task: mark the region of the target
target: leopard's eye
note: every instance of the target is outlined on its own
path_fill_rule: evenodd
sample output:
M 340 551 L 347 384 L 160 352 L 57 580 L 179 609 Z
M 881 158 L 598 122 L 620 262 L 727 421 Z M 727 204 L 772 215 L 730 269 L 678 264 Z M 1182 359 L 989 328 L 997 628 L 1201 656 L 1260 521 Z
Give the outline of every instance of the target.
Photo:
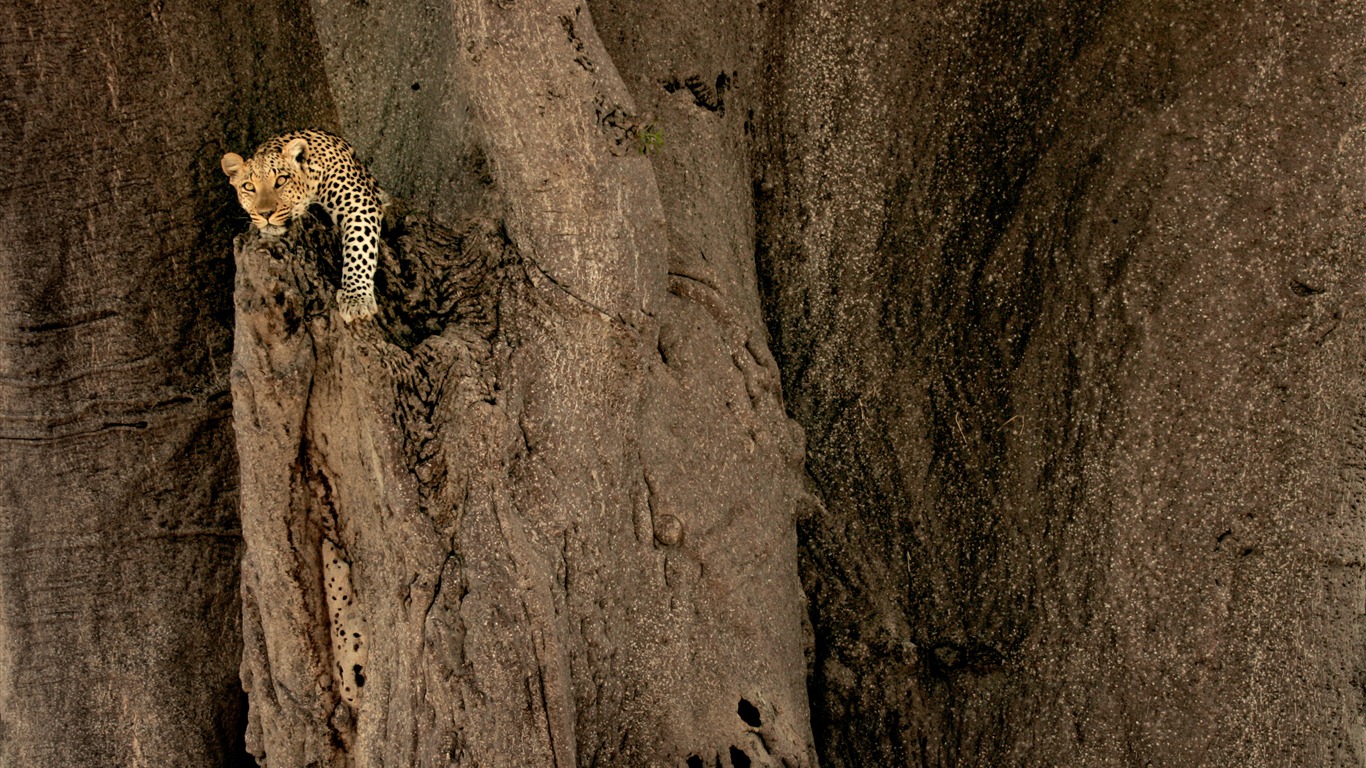
M 276 188 L 282 187 L 290 178 L 288 174 L 281 174 L 277 179 L 275 185 Z
M 255 186 L 251 182 L 243 183 L 243 189 L 248 192 L 255 192 L 256 190 Z

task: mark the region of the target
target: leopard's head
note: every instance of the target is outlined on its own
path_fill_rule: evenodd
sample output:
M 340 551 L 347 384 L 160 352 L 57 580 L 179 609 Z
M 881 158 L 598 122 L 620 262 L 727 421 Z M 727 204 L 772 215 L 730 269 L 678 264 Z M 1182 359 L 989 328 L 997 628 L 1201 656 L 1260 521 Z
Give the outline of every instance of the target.
M 281 152 L 260 151 L 247 161 L 235 153 L 224 154 L 221 162 L 222 168 L 237 192 L 239 202 L 257 228 L 268 234 L 279 234 L 291 217 L 304 213 L 309 205 L 307 175 L 303 163 L 307 156 L 307 144 L 305 139 L 297 138 L 288 143 Z

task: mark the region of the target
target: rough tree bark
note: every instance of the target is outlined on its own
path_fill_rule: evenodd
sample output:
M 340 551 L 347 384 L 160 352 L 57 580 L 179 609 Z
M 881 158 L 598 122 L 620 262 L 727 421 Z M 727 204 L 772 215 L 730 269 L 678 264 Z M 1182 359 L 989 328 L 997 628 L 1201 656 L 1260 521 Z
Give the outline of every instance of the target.
M 681 3 L 378 0 L 226 3 L 19 1 L 0 6 L 0 148 L 8 149 L 0 227 L 0 765 L 217 765 L 254 755 L 265 765 L 553 765 L 1100 766 L 1359 766 L 1366 757 L 1362 693 L 1362 302 L 1366 148 L 1361 2 L 721 0 Z M 335 234 L 307 221 L 280 243 L 238 239 L 235 315 L 229 309 L 231 236 L 243 227 L 216 167 L 220 154 L 304 125 L 340 130 L 402 204 L 389 224 L 378 322 L 346 329 L 335 318 Z M 359 606 L 347 664 L 336 674 L 328 583 Z M 640 155 L 645 130 L 663 135 L 663 152 Z M 252 708 L 244 727 L 238 668 Z
M 377 326 L 339 327 L 324 277 L 328 248 L 309 247 L 306 229 L 280 247 L 249 237 L 239 243 L 233 405 L 242 470 L 246 651 L 243 675 L 253 703 L 248 748 L 270 765 L 814 765 L 805 696 L 802 616 L 793 518 L 803 499 L 800 432 L 785 416 L 757 308 L 743 162 L 718 175 L 718 243 L 669 239 L 654 168 L 635 146 L 641 120 L 585 9 L 566 2 L 534 6 L 454 3 L 449 20 L 459 47 L 435 78 L 452 86 L 469 111 L 441 113 L 438 135 L 474 135 L 484 160 L 444 160 L 454 168 L 486 166 L 487 191 L 464 179 L 434 217 L 405 217 L 383 276 L 386 314 Z M 335 673 L 324 600 L 325 545 L 349 562 L 368 652 L 356 706 L 342 700 L 348 661 Z M 333 9 L 320 15 L 324 38 L 401 25 L 385 13 L 416 13 L 402 7 Z M 419 306 L 434 294 L 482 298 L 471 315 Z M 338 101 L 353 108 L 369 94 L 358 85 Z M 355 55 L 355 47 L 333 41 L 330 56 Z
M 771 52 L 776 70 L 761 151 L 761 267 L 789 404 L 809 434 L 808 464 L 826 507 L 802 524 L 805 575 L 817 640 L 812 713 L 824 765 L 1355 766 L 1363 762 L 1361 462 L 1363 225 L 1362 3 L 1062 2 L 858 3 L 818 0 L 791 4 Z
M 237 672 L 240 649 L 236 475 L 227 381 L 231 320 L 231 235 L 240 226 L 220 193 L 216 156 L 281 120 L 328 124 L 327 92 L 311 38 L 293 32 L 312 25 L 293 3 L 15 1 L 0 4 L 0 149 L 4 155 L 0 205 L 0 766 L 208 766 L 246 758 L 241 748 L 244 713 Z

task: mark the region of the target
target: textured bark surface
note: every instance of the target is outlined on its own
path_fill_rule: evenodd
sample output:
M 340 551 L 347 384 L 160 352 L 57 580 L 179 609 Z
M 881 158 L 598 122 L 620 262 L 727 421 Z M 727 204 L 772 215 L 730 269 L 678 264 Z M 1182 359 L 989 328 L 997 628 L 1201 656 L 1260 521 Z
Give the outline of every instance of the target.
M 1360 2 L 711 0 L 683 3 L 487 0 L 249 3 L 23 1 L 0 5 L 0 353 L 0 766 L 176 766 L 261 765 L 714 766 L 1359 766 L 1366 758 L 1362 615 L 1363 294 L 1366 194 L 1366 6 Z M 335 317 L 336 233 L 325 222 L 301 221 L 282 242 L 245 234 L 217 158 L 301 126 L 342 132 L 401 205 L 388 224 L 377 322 L 343 328 Z M 341 640 L 331 596 L 356 602 Z
M 279 246 L 249 237 L 239 243 L 234 404 L 241 462 L 247 647 L 243 673 L 253 701 L 249 748 L 270 765 L 669 765 L 814 765 L 804 685 L 804 638 L 793 518 L 804 502 L 800 433 L 784 414 L 757 307 L 744 162 L 712 176 L 712 243 L 670 240 L 655 171 L 634 145 L 636 109 L 584 9 L 468 3 L 451 16 L 462 48 L 446 61 L 469 111 L 450 114 L 435 133 L 475 135 L 489 170 L 455 182 L 439 218 L 463 231 L 478 230 L 481 256 L 469 255 L 470 237 L 394 236 L 397 256 L 385 266 L 378 327 L 340 328 L 330 313 L 331 289 L 313 265 L 329 263 L 329 248 L 313 245 L 307 227 Z M 329 655 L 319 552 L 322 537 L 334 537 L 350 564 L 370 649 L 363 693 L 355 711 L 338 696 Z M 425 315 L 400 300 L 442 291 L 468 299 L 476 283 L 478 317 Z M 331 11 L 323 36 L 396 23 L 364 8 Z M 371 93 L 359 84 L 339 102 L 356 110 Z M 418 282 L 396 291 L 396 264 Z M 443 258 L 467 265 L 437 275 Z M 425 263 L 414 249 L 447 254 Z
M 311 24 L 291 3 L 79 2 L 18 0 L 0 5 L 0 142 L 6 170 L 0 176 L 0 766 L 206 766 L 241 761 L 244 704 L 237 678 L 241 631 L 236 597 L 240 546 L 227 374 L 231 325 L 231 235 L 237 226 L 220 191 L 217 154 L 282 118 L 326 124 L 325 87 L 309 59 L 309 41 L 290 32 Z M 287 71 L 289 91 L 272 87 Z
M 812 713 L 824 765 L 1360 766 L 1363 750 L 1360 484 L 1363 184 L 1360 3 L 867 3 L 795 2 L 780 26 L 761 174 L 761 266 L 789 403 L 809 435 L 809 466 L 827 506 L 803 524 L 804 570 L 817 640 Z

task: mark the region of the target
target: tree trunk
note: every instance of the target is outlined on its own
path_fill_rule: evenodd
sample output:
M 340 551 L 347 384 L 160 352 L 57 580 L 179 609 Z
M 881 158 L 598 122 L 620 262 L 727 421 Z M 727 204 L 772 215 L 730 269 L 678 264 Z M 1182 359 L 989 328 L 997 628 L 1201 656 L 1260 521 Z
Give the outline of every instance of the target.
M 1362 688 L 1360 480 L 1362 217 L 1361 3 L 958 3 L 864 4 L 816 0 L 794 4 L 779 37 L 761 172 L 760 259 L 788 400 L 809 435 L 809 466 L 826 506 L 802 525 L 804 568 L 817 644 L 812 713 L 824 765 L 1355 766 L 1364 761 Z
M 694 244 L 669 240 L 654 171 L 635 143 L 645 129 L 584 8 L 470 3 L 452 9 L 459 49 L 447 59 L 471 123 L 437 133 L 473 132 L 487 157 L 489 192 L 468 178 L 438 218 L 456 225 L 457 236 L 425 216 L 404 218 L 382 277 L 384 316 L 377 326 L 338 326 L 325 277 L 329 248 L 310 247 L 306 228 L 278 247 L 250 237 L 239 243 L 233 406 L 242 468 L 246 650 L 244 678 L 253 698 L 249 746 L 259 761 L 287 765 L 814 765 L 805 696 L 801 593 L 797 574 L 794 513 L 804 501 L 798 433 L 783 411 L 757 310 L 745 210 L 716 204 L 718 241 L 694 256 Z M 332 551 L 348 564 L 358 620 L 324 609 Z M 407 305 L 437 292 L 468 298 L 473 285 L 483 297 L 473 318 Z M 333 9 L 336 30 L 391 26 L 380 11 Z M 747 190 L 744 164 L 714 182 L 724 190 Z M 355 636 L 351 649 L 331 647 L 328 634 Z
M 8 148 L 0 260 L 0 766 L 245 764 L 475 766 L 1358 766 L 1366 759 L 1360 505 L 1364 160 L 1362 3 L 762 0 L 678 4 L 497 0 L 202 4 L 54 1 L 0 7 L 0 147 Z M 244 227 L 217 166 L 220 155 L 301 126 L 340 131 L 399 202 L 387 218 L 377 321 L 346 327 L 336 318 L 336 234 L 325 222 L 301 221 L 279 242 L 248 233 L 236 240 L 235 314 L 229 305 L 231 236 Z
M 240 539 L 227 376 L 231 322 L 231 234 L 239 226 L 219 188 L 218 155 L 280 119 L 329 124 L 326 91 L 311 40 L 290 31 L 312 26 L 293 3 L 123 3 L 18 0 L 0 5 L 0 146 L 4 151 L 0 221 L 0 766 L 202 766 L 241 762 L 244 704 L 237 678 L 242 640 L 237 592 Z

